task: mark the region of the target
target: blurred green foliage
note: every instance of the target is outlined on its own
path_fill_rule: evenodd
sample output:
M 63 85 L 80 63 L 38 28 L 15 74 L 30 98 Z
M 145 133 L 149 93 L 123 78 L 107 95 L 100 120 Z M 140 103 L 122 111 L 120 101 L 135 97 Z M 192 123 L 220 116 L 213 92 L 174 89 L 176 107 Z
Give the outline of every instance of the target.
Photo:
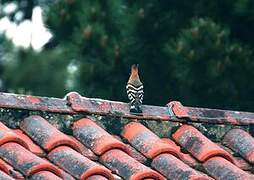
M 193 20 L 188 28 L 181 30 L 178 36 L 171 42 L 166 45 L 165 52 L 171 60 L 170 64 L 172 68 L 171 77 L 175 79 L 179 94 L 185 99 L 193 104 L 204 104 L 207 106 L 214 106 L 218 107 L 223 106 L 235 106 L 236 101 L 240 107 L 244 107 L 249 102 L 249 98 L 253 98 L 252 92 L 254 92 L 254 83 L 250 82 L 251 77 L 254 77 L 253 67 L 254 69 L 253 53 L 249 48 L 245 47 L 239 43 L 235 42 L 230 39 L 230 34 L 227 28 L 223 28 L 209 19 L 198 18 Z
M 84 96 L 105 98 L 115 100 L 127 101 L 125 89 L 125 85 L 128 78 L 131 64 L 140 63 L 140 75 L 145 87 L 145 94 L 144 103 L 151 104 L 163 105 L 172 100 L 179 100 L 185 105 L 238 109 L 254 111 L 254 82 L 250 79 L 254 77 L 253 71 L 254 67 L 253 53 L 254 49 L 254 15 L 253 11 L 254 3 L 250 0 L 213 0 L 196 0 L 192 1 L 176 0 L 163 1 L 149 0 L 132 1 L 98 0 L 63 0 L 54 2 L 37 0 L 28 2 L 33 2 L 32 6 L 39 5 L 44 6 L 45 23 L 54 36 L 41 52 L 35 52 L 31 49 L 18 49 L 5 45 L 5 59 L 2 70 L 2 79 L 8 91 L 30 93 L 39 95 L 63 97 L 69 91 L 77 91 Z M 24 14 L 28 14 L 28 8 L 23 8 Z M 18 5 L 22 6 L 21 0 Z

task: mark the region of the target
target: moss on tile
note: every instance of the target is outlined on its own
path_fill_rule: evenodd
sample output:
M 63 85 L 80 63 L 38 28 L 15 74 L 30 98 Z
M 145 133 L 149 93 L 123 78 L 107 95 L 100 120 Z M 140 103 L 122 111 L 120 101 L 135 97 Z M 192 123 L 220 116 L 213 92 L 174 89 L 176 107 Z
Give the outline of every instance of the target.
M 123 128 L 128 122 L 133 121 L 137 121 L 137 120 L 115 117 L 104 116 L 92 115 L 88 115 L 83 113 L 71 114 L 64 114 L 44 112 L 38 111 L 20 110 L 16 109 L 0 108 L 0 121 L 7 125 L 8 127 L 13 128 L 18 128 L 21 121 L 25 118 L 31 115 L 37 115 L 41 116 L 49 121 L 53 125 L 60 130 L 68 134 L 72 134 L 71 128 L 70 128 L 73 123 L 77 120 L 85 117 L 89 117 L 95 121 L 101 126 L 106 129 L 109 133 L 113 134 L 120 135 Z M 212 124 L 189 123 L 187 123 L 194 126 L 206 136 L 210 139 L 215 142 L 220 142 L 226 132 L 233 128 L 242 128 L 249 133 L 249 127 L 247 126 L 218 125 Z M 161 137 L 171 137 L 172 133 L 173 133 L 180 127 L 182 123 L 165 121 L 143 120 L 139 120 L 141 123 Z

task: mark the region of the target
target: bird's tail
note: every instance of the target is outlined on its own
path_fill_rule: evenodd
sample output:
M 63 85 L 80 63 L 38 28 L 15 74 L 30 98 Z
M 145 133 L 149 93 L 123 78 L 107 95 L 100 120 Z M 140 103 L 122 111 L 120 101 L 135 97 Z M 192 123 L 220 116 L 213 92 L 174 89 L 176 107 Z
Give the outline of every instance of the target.
M 133 102 L 135 103 L 131 104 L 130 108 L 130 112 L 136 114 L 142 114 L 142 110 L 141 105 L 140 103 Z

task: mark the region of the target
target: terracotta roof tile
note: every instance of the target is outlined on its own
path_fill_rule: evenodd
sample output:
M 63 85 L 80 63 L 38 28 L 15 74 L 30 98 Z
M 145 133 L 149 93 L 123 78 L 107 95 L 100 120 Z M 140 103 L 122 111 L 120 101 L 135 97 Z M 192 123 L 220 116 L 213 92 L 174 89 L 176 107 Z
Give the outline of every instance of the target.
M 238 153 L 248 161 L 253 164 L 254 162 L 254 138 L 249 134 L 243 130 L 241 129 L 233 129 L 226 133 L 226 134 L 222 142 L 227 146 L 233 150 Z
M 162 138 L 156 134 L 160 134 L 139 122 L 124 121 L 112 125 L 115 129 L 119 128 L 119 134 L 112 133 L 108 127 L 103 126 L 97 116 L 92 119 L 82 113 L 91 111 L 103 115 L 112 115 L 112 109 L 125 114 L 117 114 L 118 117 L 135 117 L 126 113 L 126 104 L 119 102 L 115 105 L 113 101 L 98 101 L 93 99 L 78 97 L 72 94 L 71 106 L 67 105 L 62 101 L 69 101 L 65 100 L 28 96 L 22 96 L 18 99 L 16 95 L 11 95 L 9 104 L 7 97 L 0 98 L 0 108 L 13 108 L 26 109 L 31 111 L 38 110 L 43 112 L 36 115 L 28 113 L 17 120 L 15 129 L 11 129 L 6 119 L 0 122 L 0 178 L 11 179 L 57 179 L 72 180 L 76 179 L 99 180 L 113 179 L 117 180 L 126 179 L 138 180 L 143 179 L 187 179 L 220 179 L 253 180 L 254 169 L 253 164 L 253 137 L 245 130 L 232 126 L 231 130 L 226 130 L 225 136 L 217 142 L 212 141 L 204 132 L 192 125 L 178 124 L 173 132 L 168 133 Z M 146 106 L 144 119 L 153 116 L 152 119 L 166 121 L 166 114 L 174 115 L 174 112 L 167 112 L 170 107 L 162 108 Z M 70 115 L 74 117 L 71 125 L 62 127 L 45 115 L 44 111 L 53 112 L 57 115 Z M 195 118 L 195 108 L 184 107 L 178 103 L 171 103 L 173 111 L 184 118 Z M 238 115 L 233 112 L 223 114 L 221 110 L 214 110 L 200 109 L 200 120 L 207 117 L 211 112 L 215 118 L 221 114 L 225 117 L 237 116 L 237 122 L 244 123 L 239 118 L 244 117 L 244 113 Z M 247 113 L 249 119 L 253 114 Z M 157 111 L 150 114 L 149 111 Z M 186 120 L 182 118 L 181 123 Z M 88 103 L 89 107 L 84 107 Z
M 128 152 L 128 149 L 124 143 L 120 141 L 115 138 L 102 128 L 94 122 L 91 120 L 87 118 L 83 118 L 74 123 L 73 128 L 73 132 L 75 137 L 80 140 L 83 144 L 90 148 L 94 152 L 99 155 L 100 155 L 109 150 L 112 149 L 116 148 L 121 149 L 126 152 Z
M 28 117 L 23 120 L 20 126 L 21 129 L 27 134 L 36 142 L 47 151 L 49 151 L 60 145 L 66 145 L 71 147 L 75 149 L 80 152 L 82 151 L 78 148 L 81 147 L 71 138 L 57 129 L 47 121 L 43 118 L 39 116 L 34 115 Z
M 45 153 L 42 148 L 33 142 L 30 137 L 25 134 L 21 129 L 16 129 L 12 130 L 23 140 L 25 141 L 25 142 L 28 146 L 29 151 L 30 151 L 38 156 L 43 157 L 45 157 Z
M 129 154 L 130 156 L 143 164 L 146 164 L 148 160 L 148 159 L 133 147 L 131 145 L 127 144 L 126 145 L 129 151 Z
M 130 144 L 143 154 L 148 158 L 152 159 L 156 156 L 162 153 L 168 152 L 173 154 L 178 157 L 179 157 L 179 151 L 177 147 L 168 143 L 166 143 L 162 140 L 155 134 L 147 128 L 141 124 L 136 122 L 132 122 L 124 126 L 124 128 L 122 134 L 122 136 L 128 140 Z
M 234 160 L 231 154 L 230 154 L 226 151 L 210 140 L 202 134 L 202 133 L 192 126 L 188 125 L 182 125 L 173 135 L 173 137 L 176 141 L 178 143 L 188 151 L 196 158 L 200 161 L 203 162 L 210 158 L 214 156 L 222 156 L 234 164 Z
M 55 168 L 59 171 L 60 174 L 59 175 L 62 179 L 67 180 L 75 180 L 75 178 L 71 175 L 56 165 L 54 163 Z M 42 158 L 48 162 L 50 162 L 48 159 L 44 158 Z
M 209 159 L 204 163 L 204 167 L 208 173 L 210 175 L 216 179 L 220 179 L 227 180 L 231 179 L 240 180 L 250 180 L 252 179 L 250 175 L 251 174 L 249 174 L 238 168 L 224 158 L 220 157 L 213 157 Z
M 84 156 L 92 160 L 96 160 L 94 161 L 98 160 L 98 156 L 94 153 L 93 152 L 92 150 L 88 148 L 75 138 L 72 136 L 68 136 L 75 141 L 75 142 L 79 147 L 80 153 Z
M 2 123 L 0 121 L 0 145 L 1 145 L 8 142 L 16 142 L 27 148 L 28 148 L 28 144 L 26 144 L 26 142 L 19 136 L 7 127 Z
M 138 179 L 152 178 L 161 180 L 165 179 L 164 177 L 157 172 L 148 167 L 145 166 L 139 162 L 132 158 L 127 154 L 121 150 L 117 149 L 113 149 L 108 151 L 101 156 L 100 161 L 113 171 L 125 179 L 135 180 Z
M 176 148 L 178 152 L 178 156 L 180 160 L 181 160 L 188 165 L 192 167 L 195 167 L 199 165 L 201 163 L 198 163 L 198 162 L 194 157 L 189 154 L 181 152 L 181 147 L 177 145 L 174 141 L 168 138 L 161 138 L 165 143 L 169 143 L 171 146 L 175 146 L 175 148 Z
M 50 160 L 61 168 L 68 172 L 75 177 L 79 179 L 85 179 L 93 175 L 100 174 L 110 179 L 113 179 L 113 177 L 109 170 L 102 166 L 83 156 L 79 153 L 71 148 L 67 146 L 59 146 L 51 151 L 48 155 L 48 157 Z
M 161 154 L 154 158 L 152 162 L 152 167 L 154 168 L 166 177 L 171 178 L 175 180 L 189 179 L 193 180 L 197 179 L 210 180 L 211 178 L 206 175 L 195 170 L 190 167 L 174 156 L 172 154 L 164 153 L 165 154 Z
M 143 164 L 147 163 L 148 159 L 133 147 L 129 144 L 127 143 L 125 143 L 126 145 L 130 156 L 132 157 Z M 125 141 L 119 136 L 115 135 L 113 135 L 115 138 L 121 141 Z
M 238 153 L 236 153 L 229 148 L 225 146 L 220 143 L 217 143 L 219 146 L 228 152 L 233 155 L 237 155 L 238 156 L 234 156 L 235 165 L 241 169 L 245 170 L 246 171 L 250 170 L 252 169 L 252 165 L 241 156 L 240 157 Z
M 243 170 L 248 171 L 252 170 L 253 169 L 253 165 L 252 165 L 242 158 L 240 157 L 233 157 L 235 158 L 236 166 Z

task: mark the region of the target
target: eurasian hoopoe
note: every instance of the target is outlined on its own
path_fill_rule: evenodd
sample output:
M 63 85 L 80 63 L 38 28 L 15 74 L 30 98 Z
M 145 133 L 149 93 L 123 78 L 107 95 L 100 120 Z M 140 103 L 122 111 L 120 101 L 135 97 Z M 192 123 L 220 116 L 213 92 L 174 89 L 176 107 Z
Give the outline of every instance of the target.
M 135 64 L 131 66 L 131 73 L 128 81 L 126 87 L 128 97 L 130 101 L 130 112 L 135 113 L 142 113 L 141 105 L 143 100 L 144 91 L 143 90 L 143 85 L 141 81 L 140 80 L 138 72 L 138 65 Z

